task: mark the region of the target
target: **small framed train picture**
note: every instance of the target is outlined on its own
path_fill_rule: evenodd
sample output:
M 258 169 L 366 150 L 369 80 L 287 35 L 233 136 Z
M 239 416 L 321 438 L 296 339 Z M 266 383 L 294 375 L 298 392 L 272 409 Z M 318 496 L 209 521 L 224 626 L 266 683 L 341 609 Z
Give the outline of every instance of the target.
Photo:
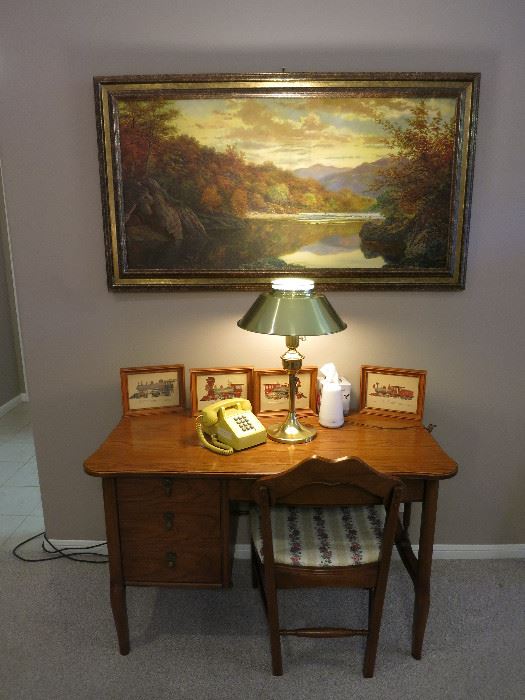
M 123 411 L 125 416 L 134 415 L 142 415 L 152 413 L 162 413 L 183 412 L 185 404 L 184 365 L 178 365 L 153 366 L 122 368 L 120 370 Z
M 361 404 L 360 413 L 364 414 L 395 418 L 410 419 L 422 422 L 426 382 L 426 370 L 392 368 L 364 365 L 361 369 L 361 377 L 360 394 Z
M 289 377 L 282 369 L 255 369 L 254 374 L 254 401 L 254 414 L 287 413 L 289 405 Z M 317 367 L 303 367 L 297 374 L 297 380 L 295 403 L 296 411 L 305 415 L 312 415 L 316 413 L 316 391 Z
M 191 411 L 193 416 L 198 415 L 203 409 L 215 402 L 226 399 L 243 398 L 252 401 L 253 389 L 253 367 L 241 366 L 240 367 L 218 368 L 202 368 L 190 369 L 190 381 Z

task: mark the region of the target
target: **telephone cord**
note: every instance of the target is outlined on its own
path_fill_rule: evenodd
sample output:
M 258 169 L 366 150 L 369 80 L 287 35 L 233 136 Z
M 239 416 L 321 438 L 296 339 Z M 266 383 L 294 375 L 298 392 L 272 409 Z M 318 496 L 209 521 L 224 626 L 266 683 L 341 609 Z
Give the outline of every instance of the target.
M 233 448 L 222 442 L 214 435 L 210 435 L 211 443 L 205 438 L 201 423 L 202 417 L 198 416 L 196 420 L 196 429 L 201 443 L 213 452 L 220 454 L 229 455 L 233 453 Z

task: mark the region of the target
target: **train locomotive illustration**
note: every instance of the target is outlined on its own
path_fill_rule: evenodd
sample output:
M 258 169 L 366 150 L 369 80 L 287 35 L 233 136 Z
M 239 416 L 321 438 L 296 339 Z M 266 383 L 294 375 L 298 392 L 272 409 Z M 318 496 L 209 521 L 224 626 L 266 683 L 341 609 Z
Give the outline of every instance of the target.
M 227 386 L 221 385 L 217 385 L 215 377 L 211 376 L 206 378 L 205 393 L 200 399 L 202 401 L 215 401 L 242 397 L 245 384 L 241 383 L 228 382 Z
M 385 398 L 391 398 L 407 400 L 412 400 L 414 397 L 414 391 L 398 385 L 381 386 L 377 381 L 373 386 L 373 390 L 370 395 L 373 396 Z

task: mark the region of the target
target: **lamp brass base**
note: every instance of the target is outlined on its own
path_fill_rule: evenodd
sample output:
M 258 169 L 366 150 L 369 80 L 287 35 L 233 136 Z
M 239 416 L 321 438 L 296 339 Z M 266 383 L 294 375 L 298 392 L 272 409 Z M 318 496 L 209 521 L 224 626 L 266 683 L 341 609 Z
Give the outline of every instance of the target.
M 289 413 L 283 423 L 278 425 L 269 426 L 267 430 L 268 437 L 273 440 L 278 442 L 290 444 L 305 443 L 312 441 L 315 437 L 317 433 L 316 429 L 309 425 L 303 425 L 299 422 L 295 413 Z

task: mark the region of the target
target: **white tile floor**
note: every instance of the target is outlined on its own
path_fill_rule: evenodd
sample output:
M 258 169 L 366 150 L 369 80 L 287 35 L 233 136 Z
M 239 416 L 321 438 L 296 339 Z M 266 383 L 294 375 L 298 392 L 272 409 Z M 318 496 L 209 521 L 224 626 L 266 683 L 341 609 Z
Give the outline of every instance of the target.
M 0 553 L 4 555 L 9 552 L 20 542 L 44 530 L 44 524 L 29 407 L 28 403 L 22 403 L 0 418 Z

